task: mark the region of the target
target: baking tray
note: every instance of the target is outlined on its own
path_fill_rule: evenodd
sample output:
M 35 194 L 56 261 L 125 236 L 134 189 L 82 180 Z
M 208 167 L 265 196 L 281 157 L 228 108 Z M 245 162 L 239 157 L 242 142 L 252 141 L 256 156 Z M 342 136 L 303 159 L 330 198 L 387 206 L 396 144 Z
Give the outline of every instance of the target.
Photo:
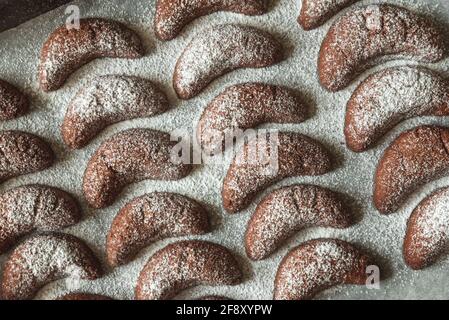
M 400 132 L 420 124 L 448 124 L 447 119 L 430 117 L 406 121 L 390 132 L 375 149 L 361 154 L 352 153 L 345 147 L 343 129 L 346 103 L 357 84 L 369 74 L 384 67 L 412 63 L 405 61 L 392 61 L 370 70 L 343 91 L 333 94 L 321 88 L 316 77 L 316 61 L 320 45 L 331 22 L 316 30 L 308 32 L 303 31 L 296 22 L 301 1 L 274 0 L 269 14 L 258 17 L 250 17 L 229 13 L 218 13 L 195 20 L 174 40 L 166 43 L 157 41 L 153 31 L 154 1 L 142 0 L 121 0 L 105 1 L 98 0 L 78 2 L 82 16 L 108 17 L 124 22 L 139 33 L 144 40 L 147 53 L 143 59 L 133 61 L 105 59 L 95 61 L 77 71 L 62 89 L 46 95 L 40 91 L 36 80 L 39 52 L 47 36 L 66 19 L 63 7 L 0 34 L 0 77 L 24 89 L 32 100 L 32 113 L 17 120 L 0 124 L 1 129 L 18 129 L 41 135 L 50 141 L 58 156 L 58 163 L 49 170 L 7 181 L 0 186 L 0 192 L 25 184 L 39 183 L 57 186 L 75 194 L 82 203 L 86 217 L 80 224 L 65 231 L 86 240 L 105 263 L 105 238 L 114 216 L 123 205 L 135 197 L 153 191 L 165 191 L 181 193 L 203 202 L 212 212 L 215 232 L 194 238 L 210 240 L 225 245 L 236 253 L 245 271 L 245 282 L 235 287 L 197 287 L 183 292 L 178 298 L 192 298 L 204 295 L 223 295 L 236 299 L 271 299 L 275 272 L 281 259 L 290 248 L 309 239 L 320 237 L 335 237 L 353 242 L 367 249 L 379 258 L 383 277 L 380 289 L 374 290 L 359 286 L 341 286 L 324 292 L 317 297 L 321 299 L 446 299 L 449 295 L 449 288 L 446 284 L 449 259 L 444 259 L 424 271 L 412 271 L 405 266 L 401 253 L 406 221 L 413 208 L 428 194 L 436 188 L 449 185 L 449 178 L 444 178 L 426 185 L 413 195 L 399 212 L 390 216 L 381 216 L 372 205 L 372 183 L 374 171 L 381 154 Z M 247 210 L 235 215 L 227 215 L 221 207 L 221 185 L 230 161 L 229 156 L 220 162 L 201 166 L 190 177 L 178 182 L 143 181 L 127 188 L 113 206 L 102 210 L 92 210 L 85 206 L 81 189 L 83 172 L 88 160 L 103 140 L 127 128 L 142 127 L 168 131 L 182 129 L 192 133 L 206 104 L 227 86 L 248 81 L 260 81 L 292 87 L 300 91 L 315 110 L 313 118 L 299 125 L 269 125 L 268 127 L 304 133 L 321 141 L 329 147 L 337 157 L 338 165 L 336 170 L 324 176 L 287 179 L 266 190 Z M 252 263 L 245 256 L 243 238 L 246 224 L 258 201 L 271 190 L 295 183 L 313 183 L 346 193 L 352 208 L 359 219 L 358 224 L 348 230 L 312 229 L 300 232 L 270 258 L 261 262 Z M 197 97 L 188 101 L 177 100 L 171 85 L 174 66 L 179 55 L 190 39 L 204 28 L 217 23 L 237 23 L 255 26 L 273 32 L 288 49 L 288 59 L 279 65 L 268 68 L 239 70 L 220 78 Z M 60 134 L 60 128 L 68 103 L 78 89 L 93 77 L 104 74 L 121 74 L 142 76 L 160 83 L 168 94 L 173 108 L 170 112 L 153 118 L 129 121 L 115 125 L 102 132 L 90 145 L 82 150 L 70 152 L 63 144 Z M 136 260 L 128 265 L 113 270 L 107 269 L 106 276 L 96 281 L 60 280 L 49 285 L 39 292 L 37 299 L 50 299 L 71 291 L 82 291 L 109 295 L 118 299 L 132 299 L 136 280 L 141 269 L 153 252 L 175 240 L 167 239 L 150 246 L 141 252 Z M 449 6 L 446 0 L 412 1 L 389 1 L 432 16 L 447 26 L 449 22 Z M 428 66 L 449 76 L 449 60 Z M 360 5 L 379 1 L 361 1 Z M 0 269 L 6 257 L 1 256 Z

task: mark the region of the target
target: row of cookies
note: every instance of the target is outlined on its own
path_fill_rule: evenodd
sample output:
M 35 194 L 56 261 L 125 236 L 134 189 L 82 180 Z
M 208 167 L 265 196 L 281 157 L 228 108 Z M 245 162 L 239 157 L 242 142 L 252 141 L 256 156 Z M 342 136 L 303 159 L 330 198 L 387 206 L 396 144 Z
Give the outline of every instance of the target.
M 367 67 L 373 58 L 393 57 L 407 58 L 422 62 L 436 62 L 441 60 L 448 54 L 441 31 L 430 20 L 400 7 L 384 4 L 357 8 L 350 10 L 332 25 L 322 45 L 318 62 L 319 77 L 323 86 L 330 91 L 342 90 L 359 73 Z M 372 147 L 379 139 L 400 122 L 418 116 L 449 116 L 449 81 L 435 71 L 419 66 L 401 66 L 382 70 L 369 76 L 358 85 L 347 104 L 345 127 L 345 135 L 348 148 L 356 152 L 362 152 Z M 381 213 L 390 214 L 397 211 L 411 193 L 424 184 L 448 174 L 448 127 L 420 126 L 401 134 L 385 151 L 379 162 L 374 181 L 374 204 Z M 403 248 L 405 261 L 412 269 L 421 269 L 434 263 L 447 245 L 449 223 L 445 209 L 449 204 L 446 188 L 442 188 L 427 197 L 418 205 L 409 218 Z M 347 6 L 357 1 L 341 1 Z
M 185 289 L 200 285 L 217 286 L 236 285 L 242 282 L 242 271 L 235 257 L 227 248 L 211 242 L 194 240 L 186 240 L 172 243 L 158 251 L 150 258 L 142 270 L 137 281 L 134 297 L 139 300 L 152 300 L 171 299 Z M 81 240 L 71 235 L 52 232 L 31 237 L 16 248 L 6 262 L 1 279 L 1 289 L 2 299 L 12 300 L 29 299 L 33 298 L 41 287 L 53 281 L 67 277 L 89 280 L 94 280 L 103 276 L 103 270 L 99 261 L 89 247 Z M 315 239 L 307 242 L 290 251 L 280 264 L 275 280 L 274 299 L 304 299 L 311 298 L 321 291 L 335 285 L 344 284 L 366 284 L 366 269 L 374 262 L 369 256 L 347 242 L 335 239 Z M 102 300 L 111 298 L 102 296 L 79 293 L 73 293 L 60 298 L 66 300 Z M 227 299 L 224 297 L 205 297 L 205 299 Z M 324 278 L 322 270 L 327 270 Z
M 373 59 L 385 56 L 399 55 L 426 62 L 435 62 L 444 58 L 444 42 L 440 34 L 430 21 L 405 9 L 390 5 L 374 5 L 353 9 L 334 23 L 323 42 L 318 61 L 318 75 L 323 86 L 332 91 L 342 89 Z M 419 115 L 445 115 L 447 111 L 446 83 L 440 76 L 424 69 L 404 68 L 385 70 L 365 80 L 357 89 L 348 103 L 345 131 L 348 147 L 355 151 L 362 151 L 368 148 L 389 129 L 404 119 Z M 186 99 L 195 96 L 216 77 L 238 67 L 258 67 L 270 65 L 283 59 L 282 46 L 268 34 L 252 28 L 234 25 L 212 27 L 192 40 L 179 59 L 174 74 L 174 87 L 179 96 Z M 79 30 L 75 31 L 61 27 L 50 36 L 42 49 L 40 69 L 41 88 L 47 91 L 58 88 L 77 67 L 97 57 L 106 56 L 137 58 L 143 54 L 143 49 L 137 35 L 118 22 L 95 19 L 83 19 Z M 124 110 L 108 116 L 106 107 L 95 117 L 86 115 L 85 107 L 78 111 L 73 106 L 80 102 L 78 97 L 87 95 L 99 81 L 103 87 L 100 91 L 105 92 L 106 85 L 114 84 L 113 80 L 98 79 L 74 98 L 64 123 L 63 137 L 70 136 L 71 127 L 79 124 L 73 118 L 97 118 L 97 122 L 104 122 L 104 126 L 118 121 L 141 116 L 149 116 L 163 112 L 169 107 L 164 104 L 153 106 L 147 114 L 140 108 Z M 402 82 L 406 87 L 415 86 L 417 90 L 410 90 L 419 97 L 424 96 L 423 101 L 432 103 L 405 103 L 401 110 L 391 111 L 391 104 L 385 102 L 387 94 Z M 26 102 L 16 100 L 14 104 L 4 111 L 21 113 L 26 109 Z M 366 106 L 365 100 L 376 99 L 380 107 Z M 128 86 L 136 86 L 136 97 L 145 89 L 135 83 Z M 83 147 L 71 141 L 68 137 L 65 143 L 74 148 Z M 343 82 L 342 86 L 332 89 L 330 82 Z M 396 34 L 408 34 L 404 39 L 394 38 Z M 72 44 L 80 46 L 84 50 L 71 50 Z M 88 38 L 89 31 L 96 34 L 96 39 Z M 435 92 L 422 91 L 431 86 L 435 88 Z M 218 57 L 228 57 L 226 63 L 220 62 Z M 231 48 L 239 48 L 240 54 L 235 54 Z M 353 34 L 346 35 L 343 30 L 352 30 Z M 380 32 L 384 27 L 391 36 Z M 344 53 L 349 59 L 339 58 Z M 2 84 L 2 90 L 6 90 L 6 84 Z M 205 63 L 196 63 L 202 58 Z M 401 25 L 400 21 L 405 21 L 407 25 Z M 214 42 L 227 44 L 218 46 Z M 115 84 L 114 88 L 120 88 L 120 84 Z M 55 86 L 48 83 L 60 83 Z M 408 93 L 403 90 L 403 97 Z

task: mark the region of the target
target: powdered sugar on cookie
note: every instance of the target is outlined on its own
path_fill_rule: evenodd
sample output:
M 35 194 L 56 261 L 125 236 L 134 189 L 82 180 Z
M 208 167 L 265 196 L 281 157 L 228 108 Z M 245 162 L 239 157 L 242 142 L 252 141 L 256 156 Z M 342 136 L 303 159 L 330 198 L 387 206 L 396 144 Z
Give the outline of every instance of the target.
M 282 45 L 272 36 L 268 33 L 252 27 L 232 24 L 218 25 L 206 29 L 195 37 L 186 48 L 176 64 L 174 76 L 174 87 L 179 97 L 183 99 L 188 99 L 193 97 L 200 93 L 210 82 L 226 73 L 238 68 L 256 68 L 265 67 L 280 62 L 284 57 Z
M 79 91 L 69 105 L 62 128 L 62 134 L 67 145 L 73 148 L 78 148 L 82 147 L 90 141 L 99 131 L 107 126 L 121 121 L 133 119 L 139 117 L 148 117 L 156 115 L 166 111 L 169 107 L 168 101 L 164 93 L 154 84 L 148 80 L 136 77 L 110 75 L 96 78 Z
M 404 256 L 405 260 L 409 266 L 415 269 L 421 269 L 429 266 L 435 262 L 439 257 L 446 250 L 449 243 L 449 188 L 443 188 L 436 191 L 421 202 L 415 209 L 411 215 L 408 223 L 407 230 L 404 242 Z
M 310 30 L 318 27 L 326 22 L 330 18 L 339 11 L 352 4 L 360 0 L 303 0 L 299 20 L 299 22 L 305 30 Z
M 222 151 L 223 147 L 230 147 L 230 142 L 234 142 L 234 137 L 239 134 L 238 129 L 243 135 L 243 130 L 255 127 L 264 123 L 299 123 L 305 120 L 308 115 L 309 111 L 298 95 L 288 88 L 260 83 L 246 83 L 228 87 L 207 106 L 200 119 L 198 124 L 197 135 L 202 147 L 205 152 L 216 154 Z
M 425 68 L 404 66 L 395 68 L 386 69 L 371 76 L 359 85 L 348 103 L 345 131 L 348 146 L 355 151 L 362 151 L 372 145 L 386 132 L 400 122 L 413 117 L 434 115 L 439 116 L 449 115 L 449 82 L 434 72 Z
M 78 222 L 81 217 L 81 213 L 75 200 L 68 194 L 61 190 L 51 187 L 36 185 L 30 185 L 12 189 L 0 195 L 0 254 L 9 248 L 20 237 L 36 229 L 43 231 L 55 231 L 72 225 Z
M 52 91 L 56 90 L 62 86 L 66 80 L 72 73 L 85 64 L 97 58 L 109 57 L 114 58 L 140 58 L 143 54 L 143 49 L 140 38 L 132 31 L 117 21 L 96 18 L 80 19 L 80 29 L 69 29 L 65 26 L 60 27 L 51 34 L 45 43 L 41 52 L 40 71 L 40 81 L 41 89 L 45 91 Z
M 219 11 L 227 11 L 249 15 L 260 15 L 266 13 L 268 6 L 268 0 L 191 0 L 187 1 L 179 0 L 158 0 L 156 5 L 155 26 L 157 36 L 162 40 L 170 40 L 176 37 L 181 31 L 184 26 L 196 18 Z
M 245 240 L 246 251 L 248 256 L 254 260 L 260 260 L 266 258 L 272 253 L 296 232 L 304 228 L 313 227 L 322 227 L 345 228 L 349 227 L 352 222 L 352 217 L 350 212 L 345 207 L 337 194 L 327 189 L 311 185 L 296 185 L 276 190 L 263 199 L 256 209 L 248 224 Z
M 26 241 L 14 250 L 7 262 L 3 273 L 1 285 L 2 289 L 2 298 L 9 300 L 14 300 L 29 299 L 33 297 L 37 290 L 48 283 L 68 276 L 80 279 L 95 279 L 101 276 L 102 272 L 96 259 L 88 247 L 80 240 L 72 236 L 62 234 L 50 233 L 36 236 Z
M 210 242 L 200 241 L 181 241 L 172 244 L 155 253 L 149 260 L 139 276 L 136 289 L 136 298 L 139 300 L 164 300 L 173 298 L 180 291 L 193 286 L 201 285 L 218 286 L 235 285 L 241 282 L 242 278 L 242 274 L 238 265 L 232 254 L 224 247 Z
M 436 62 L 442 59 L 446 52 L 442 35 L 430 20 L 408 10 L 397 6 L 382 4 L 384 5 L 372 5 L 353 9 L 343 16 L 332 26 L 322 44 L 318 64 L 318 71 L 321 84 L 330 91 L 337 91 L 344 88 L 362 71 L 374 63 L 377 58 L 393 58 L 402 57 L 425 62 Z
M 186 197 L 177 194 L 169 193 L 151 193 L 135 199 L 122 208 L 114 220 L 108 235 L 107 244 L 107 253 L 109 263 L 113 266 L 121 265 L 130 261 L 140 249 L 154 242 L 165 238 L 174 237 L 200 235 L 204 234 L 210 231 L 209 219 L 207 211 L 195 201 Z
M 366 277 L 366 270 L 369 258 L 361 253 L 350 244 L 339 240 L 329 239 L 319 239 L 309 241 L 295 248 L 283 259 L 277 273 L 275 287 L 274 298 L 278 300 L 298 300 L 309 299 L 324 289 L 337 285 L 344 284 L 364 284 Z

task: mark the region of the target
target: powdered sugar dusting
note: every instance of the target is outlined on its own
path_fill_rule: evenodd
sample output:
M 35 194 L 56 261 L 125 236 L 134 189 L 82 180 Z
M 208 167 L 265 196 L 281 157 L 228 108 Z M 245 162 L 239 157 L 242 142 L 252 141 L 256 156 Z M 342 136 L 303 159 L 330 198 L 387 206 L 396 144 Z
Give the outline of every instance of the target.
M 102 121 L 98 119 L 112 118 L 112 121 L 120 121 L 126 114 L 128 117 L 141 116 L 150 116 L 161 112 L 167 106 L 162 106 L 165 102 L 162 95 L 151 82 L 134 77 L 118 76 L 104 76 L 93 80 L 84 90 L 80 91 L 71 103 L 71 108 L 69 111 L 69 116 L 79 116 L 82 120 L 91 121 Z
M 139 278 L 136 293 L 136 299 L 151 300 L 169 299 L 173 297 L 181 290 L 192 286 L 203 285 L 215 286 L 222 285 L 231 285 L 238 284 L 241 280 L 241 273 L 240 269 L 231 253 L 224 247 L 215 244 L 210 242 L 194 241 L 180 241 L 172 244 L 157 252 L 148 262 L 142 271 Z
M 419 126 L 400 135 L 385 152 L 380 161 L 376 173 L 375 180 L 374 201 L 378 209 L 384 213 L 391 213 L 396 211 L 413 191 L 424 184 L 441 177 L 449 172 L 449 155 L 448 148 L 449 142 L 447 137 L 449 133 L 449 128 L 445 127 L 429 126 Z
M 187 1 L 181 0 L 158 0 L 155 21 L 156 32 L 161 39 L 168 40 L 173 39 L 182 29 L 185 25 L 198 17 L 218 11 L 228 11 L 250 15 L 259 15 L 264 13 L 267 8 L 268 0 L 191 0 Z
M 169 181 L 181 179 L 189 174 L 192 168 L 191 164 L 177 163 L 172 158 L 172 150 L 176 143 L 171 141 L 168 133 L 147 129 L 131 129 L 117 134 L 102 144 L 89 162 L 84 175 L 83 186 L 85 198 L 93 208 L 103 208 L 113 203 L 122 189 L 128 184 L 148 179 L 156 179 Z
M 289 299 L 300 300 L 312 297 L 320 290 L 336 285 L 343 284 L 351 277 L 356 278 L 355 275 L 364 274 L 362 259 L 362 255 L 348 244 L 333 240 L 312 240 L 292 250 L 289 254 L 283 261 L 276 276 L 275 299 Z
M 373 59 L 384 57 L 398 58 L 399 56 L 425 62 L 435 62 L 442 59 L 445 53 L 444 41 L 438 29 L 428 20 L 404 8 L 384 4 L 386 5 L 372 5 L 353 9 L 339 19 L 331 28 L 323 43 L 318 66 L 321 82 L 328 89 L 334 91 L 339 90 L 347 86 L 357 74 L 369 65 L 373 63 Z
M 10 244 L 22 236 L 36 229 L 43 231 L 54 231 L 74 224 L 79 221 L 81 215 L 76 203 L 69 195 L 62 191 L 50 187 L 34 185 L 15 188 L 0 195 L 0 252 L 5 249 L 8 249 Z
M 434 72 L 424 68 L 404 66 L 385 70 L 371 76 L 358 87 L 348 103 L 348 116 L 345 130 L 348 137 L 355 140 L 357 144 L 366 147 L 371 145 L 387 131 L 402 121 L 416 116 L 433 115 L 449 115 L 449 83 Z
M 235 158 L 229 169 L 223 184 L 223 199 L 224 205 L 230 212 L 236 212 L 246 208 L 256 195 L 259 192 L 270 185 L 287 177 L 305 175 L 321 175 L 330 171 L 332 161 L 327 151 L 320 144 L 308 137 L 288 132 L 282 132 L 278 134 L 277 151 L 269 142 L 268 144 L 260 143 L 259 139 L 254 143 L 245 143 Z M 264 161 L 267 159 L 254 159 L 251 153 L 253 148 L 252 144 L 256 144 L 260 154 L 268 155 L 272 156 L 274 161 Z M 277 170 L 272 170 L 273 163 L 277 163 Z M 239 159 L 248 159 L 243 161 Z
M 139 38 L 133 32 L 117 22 L 111 20 L 99 19 L 81 19 L 79 29 L 68 29 L 65 25 L 57 29 L 44 44 L 41 54 L 40 75 L 41 85 L 44 90 L 49 91 L 57 89 L 62 85 L 68 76 L 78 68 L 96 58 L 106 57 L 125 58 L 136 58 L 142 55 L 142 50 Z
M 265 258 L 274 251 L 288 238 L 301 229 L 309 227 L 323 227 L 346 228 L 351 224 L 352 219 L 351 215 L 343 205 L 336 194 L 329 190 L 315 186 L 309 185 L 296 185 L 280 189 L 275 191 L 261 201 L 257 208 L 248 225 L 246 233 L 246 249 L 251 258 L 256 259 L 261 259 Z
M 415 210 L 410 219 L 408 228 L 409 232 L 413 227 L 413 233 L 408 235 L 410 241 L 407 248 L 408 253 L 418 256 L 425 261 L 432 262 L 439 257 L 437 256 L 446 249 L 449 242 L 449 188 L 444 188 L 437 191 L 424 200 Z
M 310 239 L 328 237 L 345 239 L 375 252 L 386 259 L 382 262 L 391 269 L 391 276 L 382 281 L 380 290 L 368 290 L 363 286 L 344 286 L 324 291 L 317 299 L 386 299 L 447 298 L 449 288 L 446 283 L 449 259 L 442 259 L 430 269 L 415 273 L 404 264 L 402 256 L 402 242 L 407 218 L 419 201 L 436 188 L 449 185 L 449 178 L 442 178 L 419 189 L 396 214 L 386 217 L 379 214 L 372 204 L 372 180 L 379 158 L 385 149 L 401 131 L 423 124 L 444 124 L 448 120 L 437 118 L 415 118 L 400 124 L 375 148 L 363 154 L 356 154 L 345 148 L 343 130 L 346 104 L 356 84 L 336 94 L 329 93 L 321 88 L 316 77 L 316 61 L 322 40 L 328 28 L 324 27 L 306 33 L 295 23 L 300 7 L 300 1 L 275 0 L 266 15 L 255 17 L 219 12 L 194 21 L 174 41 L 162 42 L 156 40 L 153 24 L 155 1 L 141 0 L 98 0 L 93 4 L 89 1 L 74 1 L 80 6 L 82 17 L 103 17 L 122 21 L 141 35 L 148 53 L 144 58 L 135 60 L 109 59 L 96 60 L 80 70 L 56 93 L 43 94 L 38 87 L 36 77 L 40 49 L 50 33 L 65 22 L 64 7 L 40 17 L 15 29 L 0 34 L 0 77 L 15 84 L 31 97 L 33 112 L 19 119 L 0 124 L 6 130 L 25 130 L 43 137 L 51 143 L 60 161 L 46 171 L 9 180 L 0 185 L 1 192 L 23 184 L 42 183 L 57 186 L 76 195 L 87 215 L 83 221 L 67 231 L 87 241 L 106 265 L 105 240 L 113 219 L 121 208 L 134 198 L 150 192 L 175 192 L 197 200 L 209 207 L 219 221 L 211 234 L 192 237 L 216 242 L 224 245 L 238 254 L 247 270 L 244 282 L 236 286 L 198 287 L 185 290 L 177 297 L 188 299 L 209 295 L 218 295 L 236 299 L 252 299 L 263 300 L 272 298 L 274 277 L 280 261 L 289 249 Z M 185 179 L 178 181 L 143 181 L 128 187 L 111 207 L 100 210 L 89 209 L 83 199 L 82 178 L 86 165 L 101 143 L 118 132 L 132 128 L 149 128 L 169 132 L 183 127 L 193 132 L 206 105 L 228 86 L 240 83 L 262 82 L 290 87 L 302 93 L 314 108 L 313 117 L 299 125 L 269 124 L 270 128 L 296 132 L 314 137 L 332 149 L 338 163 L 334 171 L 319 177 L 295 177 L 279 182 L 260 194 L 250 207 L 237 215 L 227 215 L 222 207 L 221 190 L 223 180 L 232 158 L 226 157 L 223 166 L 212 163 L 201 166 Z M 355 200 L 358 223 L 346 230 L 311 228 L 298 233 L 268 259 L 254 263 L 245 258 L 244 237 L 247 222 L 260 199 L 274 189 L 296 183 L 315 184 L 343 192 Z M 236 23 L 253 26 L 271 33 L 288 48 L 288 60 L 271 68 L 238 70 L 218 79 L 197 98 L 187 101 L 176 100 L 172 85 L 172 77 L 176 61 L 190 40 L 209 26 L 221 23 Z M 69 152 L 60 136 L 60 128 L 69 102 L 80 88 L 84 87 L 89 80 L 105 74 L 134 75 L 157 81 L 168 93 L 174 109 L 157 117 L 126 121 L 107 128 L 82 150 Z M 119 299 L 132 299 L 138 275 L 151 255 L 174 240 L 166 239 L 145 248 L 133 262 L 110 271 L 103 277 L 94 281 L 57 281 L 40 290 L 36 299 L 51 299 L 72 291 L 102 294 Z M 447 1 L 434 0 L 430 1 L 388 0 L 415 11 L 430 15 L 435 20 L 448 21 Z M 449 68 L 447 59 L 431 66 L 444 74 Z M 403 64 L 403 61 L 391 61 L 381 67 L 392 67 Z M 0 258 L 0 269 L 4 270 L 6 254 Z M 364 0 L 362 5 L 379 1 Z
M 28 240 L 14 250 L 6 265 L 2 283 L 3 297 L 9 299 L 24 299 L 29 298 L 41 287 L 47 283 L 61 278 L 69 276 L 75 279 L 93 279 L 99 276 L 99 272 L 97 264 L 84 245 L 78 239 L 60 234 L 43 234 L 32 238 Z
M 10 130 L 12 131 L 0 131 L 0 182 L 1 182 L 14 177 L 43 170 L 51 166 L 54 160 L 54 155 L 48 144 L 39 137 L 25 132 Z
M 301 18 L 303 25 L 306 29 L 312 29 L 319 26 L 332 16 L 342 9 L 360 0 L 303 0 L 302 3 L 301 14 Z
M 329 12 L 333 12 L 337 9 L 345 6 L 352 2 L 354 2 L 357 0 L 305 0 L 302 2 L 306 2 L 307 12 L 308 15 L 313 18 L 318 19 L 322 18 L 324 16 L 328 15 Z
M 76 147 L 84 145 L 102 129 L 108 125 L 122 121 L 140 117 L 148 117 L 165 112 L 168 108 L 168 102 L 165 94 L 158 89 L 153 83 L 145 79 L 136 77 L 118 76 L 109 75 L 96 78 L 84 88 L 79 91 L 70 104 L 63 125 L 62 132 L 68 145 Z
M 0 121 L 5 121 L 13 119 L 18 117 L 24 114 L 28 111 L 29 105 L 28 99 L 16 88 L 10 84 L 0 79 Z
M 191 97 L 197 94 L 213 80 L 222 75 L 237 68 L 248 67 L 263 67 L 271 65 L 282 59 L 282 46 L 271 35 L 255 28 L 240 25 L 229 24 L 225 25 L 217 25 L 206 29 L 191 41 L 180 57 L 176 66 L 174 81 L 175 90 L 180 94 Z
M 175 237 L 191 235 L 200 235 L 210 231 L 208 213 L 197 203 L 193 200 L 177 194 L 167 193 L 151 193 L 135 199 L 124 207 L 117 215 L 109 232 L 107 245 L 108 259 L 112 265 L 122 264 L 129 261 L 137 251 L 155 241 L 170 237 Z
M 305 120 L 309 111 L 305 105 L 300 101 L 299 97 L 290 90 L 284 87 L 270 85 L 259 83 L 246 83 L 233 86 L 227 88 L 210 103 L 209 103 L 199 121 L 198 128 L 198 141 L 201 141 L 202 148 L 207 152 L 212 153 L 216 153 L 222 150 L 223 146 L 230 147 L 225 145 L 226 139 L 230 140 L 236 133 L 237 129 L 243 130 L 255 127 L 266 122 L 275 123 L 299 123 Z

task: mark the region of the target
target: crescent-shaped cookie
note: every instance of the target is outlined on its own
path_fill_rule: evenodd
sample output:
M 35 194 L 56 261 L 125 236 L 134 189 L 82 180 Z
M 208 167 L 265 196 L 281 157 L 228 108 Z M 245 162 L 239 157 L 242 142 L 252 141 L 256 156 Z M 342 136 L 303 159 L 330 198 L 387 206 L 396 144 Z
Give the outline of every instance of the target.
M 224 208 L 230 213 L 236 213 L 246 208 L 252 201 L 258 193 L 274 183 L 291 176 L 312 176 L 325 174 L 331 170 L 331 159 L 328 151 L 319 143 L 311 138 L 297 133 L 285 132 L 279 132 L 276 138 L 263 139 L 258 137 L 243 145 L 242 149 L 238 152 L 231 165 L 224 180 L 222 194 Z M 257 155 L 253 154 L 257 150 Z M 270 142 L 266 140 L 274 140 Z
M 22 175 L 33 173 L 49 168 L 53 163 L 55 159 L 55 155 L 49 145 L 41 138 L 32 134 L 20 131 L 0 131 L 0 183 L 12 178 Z
M 446 52 L 442 35 L 430 20 L 401 7 L 385 4 L 372 5 L 355 8 L 340 18 L 330 29 L 321 46 L 318 63 L 318 72 L 320 81 L 323 87 L 330 91 L 337 91 L 346 87 L 356 76 L 370 65 L 380 58 L 390 58 L 398 57 L 411 59 L 424 62 L 436 62 L 442 59 Z
M 156 5 L 155 26 L 156 36 L 161 40 L 172 40 L 178 35 L 187 24 L 200 17 L 219 11 L 225 11 L 254 16 L 255 15 L 262 15 L 268 11 L 268 0 L 192 0 L 188 1 L 178 0 L 158 0 Z
M 29 107 L 29 102 L 27 97 L 21 92 L 17 88 L 5 81 L 0 79 L 0 121 L 5 121 L 13 119 L 19 117 L 23 115 L 28 111 Z
M 12 189 L 0 195 L 0 254 L 5 252 L 20 238 L 36 230 L 43 231 L 56 231 L 75 224 L 81 219 L 81 211 L 77 202 L 73 197 L 64 191 L 53 187 L 38 185 L 28 185 Z
M 168 133 L 147 129 L 129 129 L 115 135 L 102 144 L 90 160 L 85 171 L 83 185 L 84 194 L 87 201 L 92 208 L 103 208 L 112 204 L 117 196 L 126 185 L 147 179 L 162 180 L 178 180 L 184 178 L 191 172 L 192 168 L 191 164 L 174 163 L 171 153 L 177 142 L 171 141 Z
M 446 187 L 438 190 L 423 200 L 415 209 L 408 220 L 406 233 L 403 248 L 404 259 L 408 266 L 416 270 L 425 268 L 433 264 L 446 250 L 449 243 L 449 188 Z
M 312 185 L 296 185 L 276 190 L 263 199 L 256 209 L 248 224 L 245 237 L 246 254 L 253 260 L 260 260 L 264 259 L 279 248 L 286 240 L 302 229 L 309 227 L 328 227 L 341 229 L 349 227 L 353 221 L 352 216 L 349 211 L 344 205 L 339 194 L 324 188 Z
M 229 87 L 220 94 L 207 106 L 200 119 L 197 131 L 197 136 L 202 148 L 206 153 L 215 154 L 222 151 L 224 147 L 227 147 L 226 142 L 233 141 L 236 134 L 236 130 L 244 130 L 255 127 L 264 123 L 299 123 L 305 120 L 308 115 L 308 109 L 301 100 L 299 96 L 291 90 L 284 87 L 259 83 L 245 83 Z
M 123 76 L 109 75 L 96 78 L 78 92 L 70 104 L 61 129 L 64 141 L 71 149 L 79 149 L 85 146 L 102 130 L 108 126 L 115 123 L 140 117 L 150 117 L 164 112 L 169 109 L 169 105 L 166 95 L 154 84 L 150 81 L 142 78 L 131 76 Z
M 409 195 L 419 187 L 424 184 L 441 177 L 449 172 L 449 128 L 433 126 L 421 126 L 401 134 L 387 149 L 383 155 L 378 165 L 375 177 L 374 186 L 374 204 L 379 211 L 384 214 L 388 214 L 397 211 Z
M 302 0 L 302 5 L 300 15 L 298 18 L 298 22 L 304 30 L 311 30 L 319 27 L 340 11 L 345 8 L 360 0 Z
M 215 79 L 227 73 L 239 68 L 257 68 L 266 67 L 277 63 L 283 60 L 284 56 L 282 45 L 270 34 L 264 31 L 251 27 L 232 24 L 214 26 L 205 30 L 196 36 L 188 45 L 178 60 L 175 69 L 173 82 L 175 91 L 180 99 L 189 99 L 195 97 Z
M 39 72 L 40 86 L 43 91 L 47 92 L 59 89 L 66 81 L 69 76 L 79 68 L 95 59 L 104 57 L 134 59 L 142 57 L 144 50 L 139 36 L 133 31 L 117 21 L 98 18 L 88 18 L 80 20 L 80 29 L 75 28 L 69 29 L 64 25 L 60 27 L 53 32 L 46 41 L 41 51 Z
M 337 239 L 317 239 L 308 241 L 293 249 L 286 255 L 280 264 L 276 275 L 274 289 L 274 300 L 304 300 L 311 299 L 320 292 L 337 285 L 347 284 L 360 285 L 365 285 L 367 278 L 367 267 L 372 264 L 371 258 L 360 251 L 351 244 Z
M 149 260 L 141 272 L 137 283 L 135 295 L 137 300 L 167 300 L 173 298 L 181 291 L 191 287 L 200 285 L 217 286 L 234 285 L 239 284 L 242 280 L 242 273 L 238 264 L 235 258 L 228 249 L 220 245 L 214 243 L 203 241 L 192 240 L 190 241 L 181 241 L 169 245 L 155 253 Z
M 106 247 L 108 263 L 112 266 L 117 266 L 127 263 L 133 259 L 139 250 L 158 240 L 170 237 L 174 237 L 198 235 L 204 234 L 210 231 L 209 221 L 207 212 L 200 204 L 193 200 L 181 195 L 170 193 L 162 193 L 156 192 L 139 197 L 133 200 L 123 207 L 115 218 L 108 234 Z
M 56 299 L 56 300 L 65 301 L 106 301 L 115 300 L 110 297 L 102 295 L 93 294 L 85 293 L 70 293 Z
M 32 299 L 40 288 L 49 283 L 63 278 L 70 277 L 77 279 L 82 279 L 93 280 L 102 276 L 102 270 L 99 262 L 91 250 L 84 242 L 77 238 L 68 234 L 52 233 L 48 233 L 32 237 L 17 247 L 8 259 L 4 267 L 1 284 L 2 294 L 2 298 L 6 300 L 25 300 Z
M 347 105 L 345 132 L 347 146 L 352 150 L 358 152 L 364 151 L 371 147 L 381 137 L 399 123 L 404 120 L 419 116 L 449 116 L 449 82 L 430 70 L 420 67 L 411 67 L 405 66 L 386 69 L 370 76 L 357 87 Z

